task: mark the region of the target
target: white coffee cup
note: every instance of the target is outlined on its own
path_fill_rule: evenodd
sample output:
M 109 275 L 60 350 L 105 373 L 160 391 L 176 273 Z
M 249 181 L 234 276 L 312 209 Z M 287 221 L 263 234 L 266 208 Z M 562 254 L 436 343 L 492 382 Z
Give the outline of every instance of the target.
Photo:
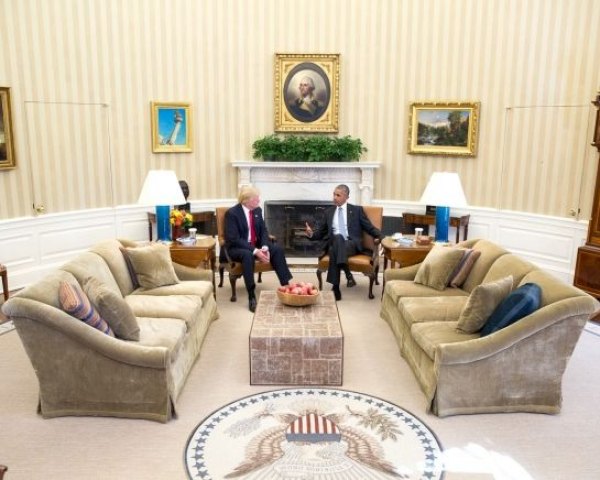
M 414 233 L 415 239 L 417 239 L 422 236 L 423 232 L 423 228 L 415 228 L 415 235 Z

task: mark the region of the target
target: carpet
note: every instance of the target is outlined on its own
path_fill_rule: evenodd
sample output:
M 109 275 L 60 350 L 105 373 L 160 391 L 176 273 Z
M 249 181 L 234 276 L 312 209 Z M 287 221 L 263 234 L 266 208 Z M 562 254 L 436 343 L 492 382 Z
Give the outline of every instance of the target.
M 211 414 L 200 423 L 189 437 L 185 452 L 186 470 L 190 479 L 213 480 L 235 478 L 250 480 L 309 479 L 316 480 L 441 479 L 443 474 L 441 456 L 442 448 L 433 432 L 419 419 L 407 411 L 389 402 L 366 394 L 337 389 L 319 388 L 288 388 L 255 394 L 230 403 Z

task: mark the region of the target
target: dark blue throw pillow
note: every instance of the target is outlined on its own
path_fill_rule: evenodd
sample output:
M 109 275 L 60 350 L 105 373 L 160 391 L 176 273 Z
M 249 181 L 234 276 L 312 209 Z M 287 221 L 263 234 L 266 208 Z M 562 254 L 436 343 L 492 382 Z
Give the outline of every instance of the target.
M 481 337 L 488 335 L 508 326 L 522 318 L 532 313 L 539 308 L 541 299 L 541 288 L 537 285 L 533 283 L 526 283 L 513 291 L 499 304 L 488 319 L 480 332 Z

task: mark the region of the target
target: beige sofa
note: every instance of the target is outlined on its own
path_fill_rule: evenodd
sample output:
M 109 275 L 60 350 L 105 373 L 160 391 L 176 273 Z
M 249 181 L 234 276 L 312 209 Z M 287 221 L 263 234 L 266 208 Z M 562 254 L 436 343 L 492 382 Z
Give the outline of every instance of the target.
M 14 323 L 38 378 L 40 391 L 38 410 L 45 418 L 68 415 L 97 415 L 149 419 L 166 423 L 174 414 L 176 401 L 197 357 L 210 324 L 218 316 L 212 283 L 212 273 L 173 264 L 178 280 L 175 284 L 150 288 L 134 288 L 132 277 L 120 247 L 136 245 L 126 241 L 110 240 L 100 243 L 51 274 L 21 291 L 3 305 L 2 310 Z M 58 291 L 61 282 L 77 282 L 82 286 L 91 277 L 125 300 L 133 312 L 132 321 L 139 325 L 139 340 L 135 341 L 112 337 L 61 310 Z
M 595 299 L 578 289 L 565 283 L 487 240 L 469 240 L 458 245 L 477 250 L 481 253 L 461 288 L 446 288 L 441 291 L 413 282 L 420 264 L 403 268 L 387 270 L 385 274 L 385 286 L 380 315 L 390 324 L 402 354 L 412 369 L 426 397 L 427 409 L 439 416 L 462 414 L 501 412 L 522 412 L 555 413 L 560 411 L 562 401 L 561 388 L 562 377 L 571 354 L 586 322 L 599 305 Z M 514 288 L 529 282 L 539 285 L 542 292 L 540 309 L 511 325 L 483 338 L 477 333 L 462 333 L 457 330 L 457 320 L 471 293 L 478 285 L 499 280 L 512 274 Z

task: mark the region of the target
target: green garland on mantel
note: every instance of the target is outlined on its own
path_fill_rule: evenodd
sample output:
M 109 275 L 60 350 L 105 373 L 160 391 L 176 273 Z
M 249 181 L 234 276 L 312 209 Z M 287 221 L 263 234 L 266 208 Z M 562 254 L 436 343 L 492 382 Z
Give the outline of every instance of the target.
M 358 161 L 362 154 L 368 150 L 359 138 L 352 138 L 351 136 L 337 137 L 325 135 L 310 135 L 302 136 L 290 135 L 286 136 L 271 134 L 256 140 L 252 145 L 254 159 L 262 159 L 266 161 L 318 162 L 349 162 Z

